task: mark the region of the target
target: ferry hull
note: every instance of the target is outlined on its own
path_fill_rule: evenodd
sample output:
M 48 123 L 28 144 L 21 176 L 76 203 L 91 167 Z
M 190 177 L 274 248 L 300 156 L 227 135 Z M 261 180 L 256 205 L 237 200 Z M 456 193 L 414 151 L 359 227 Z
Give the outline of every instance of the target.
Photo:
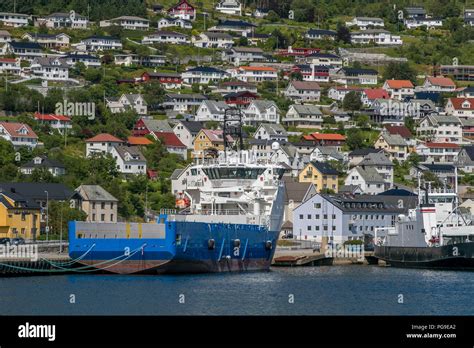
M 376 246 L 374 256 L 379 259 L 384 261 L 388 264 L 395 267 L 414 268 L 439 269 L 474 270 L 474 242 L 462 243 L 451 245 L 447 245 L 439 247 L 406 247 L 384 246 Z
M 236 224 L 185 222 L 172 222 L 166 223 L 166 232 L 164 238 L 159 239 L 131 238 L 110 239 L 98 238 L 76 238 L 76 227 L 73 221 L 70 225 L 70 257 L 78 263 L 80 269 L 86 272 L 94 269 L 99 272 L 119 274 L 149 274 L 237 272 L 269 270 L 274 254 L 279 234 L 277 231 L 268 231 L 265 226 Z M 213 246 L 208 245 L 212 239 Z M 127 257 L 123 251 L 129 252 Z

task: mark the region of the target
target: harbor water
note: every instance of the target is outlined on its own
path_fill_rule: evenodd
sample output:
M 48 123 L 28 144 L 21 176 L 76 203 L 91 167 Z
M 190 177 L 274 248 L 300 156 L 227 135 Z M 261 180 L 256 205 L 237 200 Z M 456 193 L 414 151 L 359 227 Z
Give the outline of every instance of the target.
M 352 265 L 347 266 L 298 267 L 294 268 L 273 268 L 268 272 L 215 274 L 144 276 L 94 275 L 71 275 L 28 277 L 0 277 L 0 315 L 7 315 L 474 315 L 474 272 L 466 272 L 402 269 L 374 266 Z

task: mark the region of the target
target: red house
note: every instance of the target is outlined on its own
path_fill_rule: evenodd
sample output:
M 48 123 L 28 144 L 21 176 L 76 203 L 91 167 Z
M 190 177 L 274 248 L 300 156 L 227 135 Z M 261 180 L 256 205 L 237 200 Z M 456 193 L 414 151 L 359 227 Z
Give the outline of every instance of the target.
M 182 79 L 180 74 L 175 73 L 161 72 L 144 72 L 142 75 L 142 82 L 146 83 L 152 81 L 156 81 L 162 84 L 166 88 L 177 88 L 181 87 L 182 83 Z
M 179 3 L 172 7 L 168 10 L 168 15 L 174 17 L 174 18 L 178 18 L 186 20 L 195 20 L 196 16 L 196 9 L 186 0 L 180 0 Z
M 287 49 L 281 49 L 277 51 L 277 55 L 284 56 L 303 57 L 303 58 L 314 53 L 319 53 L 321 49 L 317 48 L 292 48 L 291 46 Z
M 335 133 L 311 133 L 313 134 L 303 136 L 303 140 L 310 141 L 320 146 L 339 146 L 343 145 L 346 139 L 346 137 L 342 135 Z
M 251 92 L 249 91 L 242 91 L 238 92 L 233 92 L 228 94 L 224 96 L 225 103 L 230 105 L 234 105 L 238 106 L 242 105 L 246 106 L 250 104 L 253 100 L 259 99 L 259 95 Z

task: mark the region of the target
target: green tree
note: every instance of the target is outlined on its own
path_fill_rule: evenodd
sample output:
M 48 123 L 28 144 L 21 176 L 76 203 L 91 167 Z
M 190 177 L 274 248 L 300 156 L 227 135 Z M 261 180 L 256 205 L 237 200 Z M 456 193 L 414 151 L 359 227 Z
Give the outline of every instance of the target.
M 354 111 L 360 110 L 362 106 L 361 96 L 360 92 L 354 91 L 352 91 L 347 94 L 346 95 L 343 100 L 343 108 L 347 110 Z
M 416 83 L 416 71 L 406 62 L 399 63 L 397 62 L 390 62 L 386 67 L 383 73 L 383 80 L 397 79 L 398 80 L 409 80 Z

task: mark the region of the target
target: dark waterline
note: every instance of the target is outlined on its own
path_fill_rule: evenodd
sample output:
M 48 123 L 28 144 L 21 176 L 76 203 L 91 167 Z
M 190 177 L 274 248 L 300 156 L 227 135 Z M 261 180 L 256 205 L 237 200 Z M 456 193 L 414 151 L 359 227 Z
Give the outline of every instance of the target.
M 298 268 L 274 268 L 269 272 L 230 274 L 219 274 L 147 276 L 85 275 L 0 278 L 0 314 L 5 315 L 474 315 L 474 272 L 462 272 L 402 269 L 372 266 L 358 266 L 354 265 Z M 69 304 L 71 294 L 75 295 L 76 304 Z M 294 295 L 294 304 L 289 303 L 290 295 Z M 185 304 L 178 303 L 183 293 Z M 398 303 L 400 294 L 403 295 L 403 304 Z

